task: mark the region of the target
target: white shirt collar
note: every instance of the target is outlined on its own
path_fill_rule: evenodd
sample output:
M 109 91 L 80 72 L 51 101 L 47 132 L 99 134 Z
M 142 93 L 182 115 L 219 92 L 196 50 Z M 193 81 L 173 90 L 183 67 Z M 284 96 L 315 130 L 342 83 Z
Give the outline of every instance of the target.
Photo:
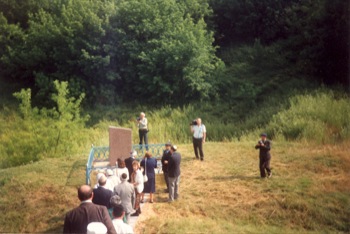
M 90 199 L 83 201 L 80 202 L 83 203 L 92 203 L 92 200 Z

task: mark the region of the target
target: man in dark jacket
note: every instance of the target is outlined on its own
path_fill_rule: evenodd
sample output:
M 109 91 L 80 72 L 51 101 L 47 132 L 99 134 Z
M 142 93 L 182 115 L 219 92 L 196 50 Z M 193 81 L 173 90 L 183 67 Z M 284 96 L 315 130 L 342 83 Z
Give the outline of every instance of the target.
M 181 174 L 180 169 L 181 157 L 180 153 L 176 152 L 178 146 L 174 145 L 170 148 L 171 156 L 168 163 L 168 170 L 169 190 L 169 198 L 168 202 L 173 202 L 173 201 L 178 199 L 179 195 L 179 191 L 180 175 Z
M 113 225 L 108 213 L 107 208 L 103 206 L 93 204 L 92 201 L 93 196 L 93 192 L 90 186 L 86 185 L 82 185 L 82 186 L 78 188 L 78 197 L 81 202 L 80 206 L 74 209 L 67 213 L 65 217 L 63 233 L 87 233 L 87 227 L 89 223 L 94 222 L 102 222 L 107 228 L 109 234 L 115 234 L 116 232 Z
M 166 183 L 166 192 L 169 192 L 169 188 L 168 173 L 168 163 L 171 156 L 170 147 L 171 149 L 171 143 L 169 142 L 165 144 L 165 148 L 166 148 L 163 153 L 163 155 L 161 159 L 163 175 L 164 175 L 164 179 Z
M 129 172 L 129 178 L 128 182 L 131 182 L 131 176 L 133 172 L 133 169 L 132 164 L 135 159 L 136 155 L 137 157 L 137 153 L 134 149 L 134 151 L 130 152 L 130 157 L 124 160 L 126 166 Z
M 269 179 L 272 175 L 272 174 L 270 166 L 271 154 L 270 156 L 271 143 L 268 139 L 267 141 L 267 135 L 266 133 L 262 133 L 261 135 L 261 139 L 255 147 L 255 149 L 259 149 L 259 165 L 261 178 L 266 178 L 266 172 L 267 172 L 267 176 Z
M 113 192 L 106 187 L 107 180 L 106 176 L 102 175 L 100 179 L 98 180 L 99 186 L 93 190 L 94 196 L 92 200 L 92 201 L 94 204 L 106 206 L 107 209 L 111 208 L 110 204 L 110 200 L 113 195 Z

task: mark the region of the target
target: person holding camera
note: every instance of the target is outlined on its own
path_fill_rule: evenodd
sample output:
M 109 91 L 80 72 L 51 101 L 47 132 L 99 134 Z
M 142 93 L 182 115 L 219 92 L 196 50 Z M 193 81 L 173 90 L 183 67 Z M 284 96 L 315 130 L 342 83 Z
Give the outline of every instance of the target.
M 271 147 L 271 143 L 268 139 L 267 141 L 267 135 L 266 133 L 262 133 L 261 135 L 261 139 L 255 147 L 255 149 L 259 149 L 259 165 L 261 178 L 266 178 L 266 173 L 267 171 L 267 176 L 269 179 L 272 175 L 271 169 L 270 166 L 271 155 L 270 152 Z
M 202 122 L 200 118 L 197 118 L 196 120 L 191 123 L 190 129 L 193 134 L 193 142 L 194 152 L 197 160 L 198 159 L 200 155 L 200 160 L 203 161 L 204 159 L 203 147 L 203 143 L 205 143 L 206 137 L 206 128 L 204 124 L 202 124 Z M 198 153 L 199 150 L 199 155 Z
M 144 112 L 141 112 L 139 118 L 138 116 L 137 120 L 139 131 L 139 135 L 140 143 L 139 141 L 140 149 L 142 149 L 142 147 L 143 141 L 144 141 L 147 152 L 148 150 L 148 122 Z

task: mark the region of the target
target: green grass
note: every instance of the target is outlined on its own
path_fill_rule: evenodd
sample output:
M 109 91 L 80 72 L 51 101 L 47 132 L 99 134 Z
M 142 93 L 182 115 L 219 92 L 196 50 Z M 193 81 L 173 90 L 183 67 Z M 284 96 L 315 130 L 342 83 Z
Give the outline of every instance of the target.
M 283 142 L 274 142 L 272 152 L 273 178 L 265 180 L 259 179 L 258 160 L 258 151 L 254 150 L 255 139 L 247 141 L 222 143 L 208 142 L 205 146 L 206 162 L 193 161 L 192 145 L 179 145 L 179 151 L 182 155 L 182 175 L 180 187 L 181 199 L 173 204 L 166 203 L 167 194 L 163 193 L 164 184 L 161 177 L 157 178 L 156 203 L 149 205 L 149 211 L 143 212 L 143 221 L 135 227 L 139 233 L 257 233 L 265 232 L 278 233 L 289 233 L 350 232 L 350 226 L 348 220 L 350 216 L 350 159 L 348 155 L 349 142 L 336 145 L 323 145 Z M 65 213 L 79 204 L 76 193 L 76 187 L 85 182 L 85 167 L 88 151 L 88 146 L 85 154 L 70 157 L 45 159 L 28 165 L 0 170 L 0 232 L 61 232 Z

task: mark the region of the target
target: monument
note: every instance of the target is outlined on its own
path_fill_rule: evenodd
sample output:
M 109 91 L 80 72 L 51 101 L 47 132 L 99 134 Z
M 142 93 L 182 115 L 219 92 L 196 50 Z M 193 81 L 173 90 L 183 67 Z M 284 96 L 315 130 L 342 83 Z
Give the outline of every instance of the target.
M 124 160 L 125 158 L 129 157 L 132 147 L 132 130 L 127 128 L 123 128 L 111 126 L 109 126 L 109 149 L 110 147 L 109 156 L 109 162 L 111 166 L 115 166 L 117 159 L 120 158 Z

